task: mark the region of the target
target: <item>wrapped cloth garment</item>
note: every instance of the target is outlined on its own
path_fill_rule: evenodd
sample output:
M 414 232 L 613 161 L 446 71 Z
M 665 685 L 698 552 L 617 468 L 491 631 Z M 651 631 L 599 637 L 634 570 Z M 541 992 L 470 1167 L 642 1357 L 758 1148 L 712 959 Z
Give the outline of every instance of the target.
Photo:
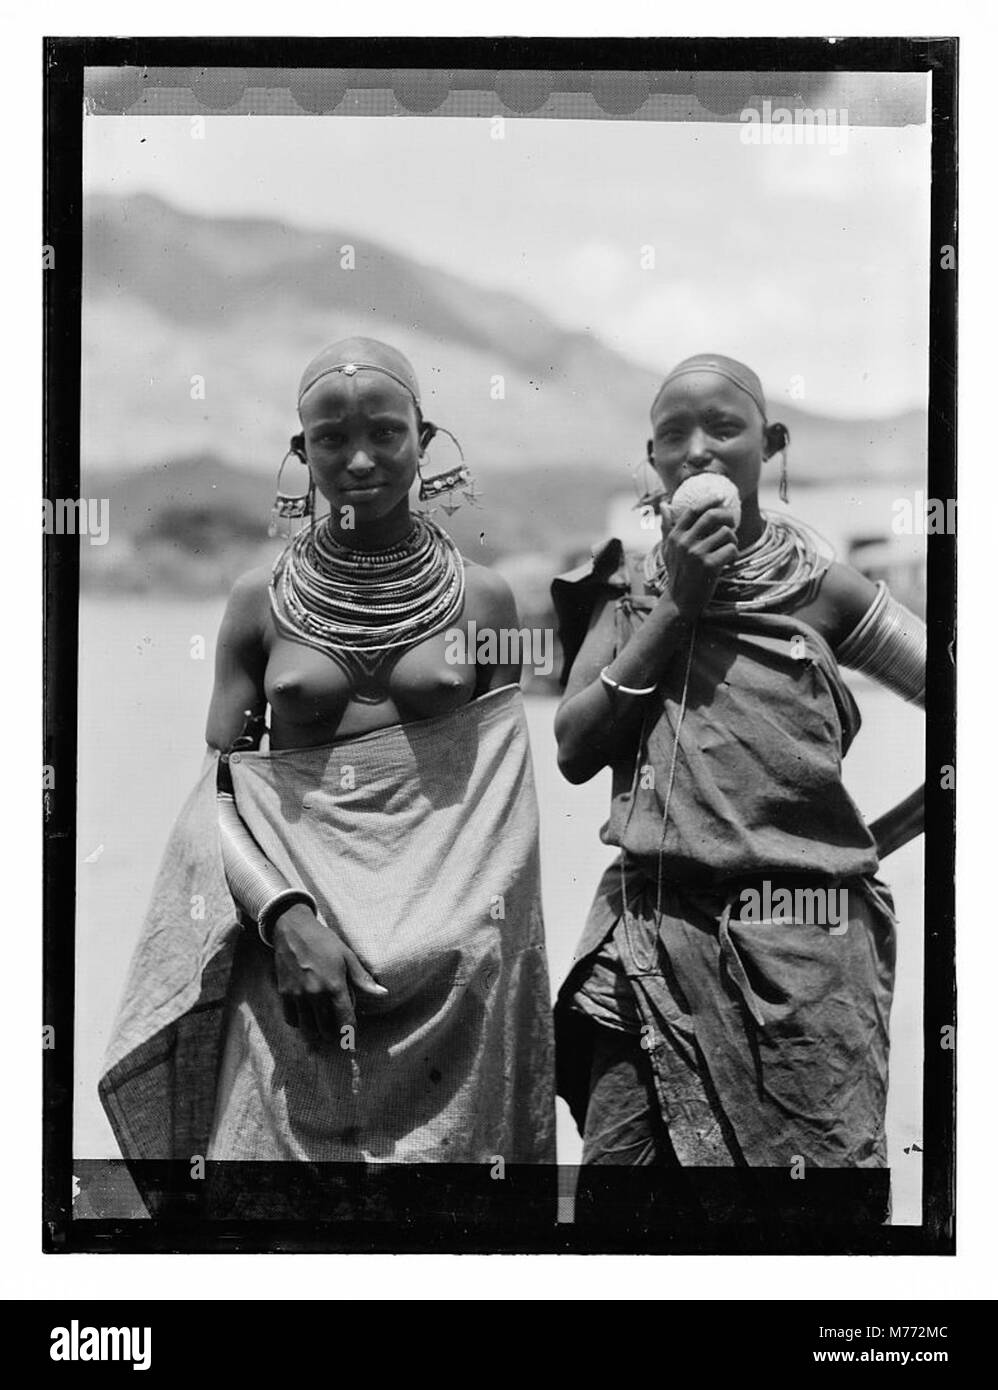
M 171 834 L 131 970 L 99 1090 L 125 1158 L 156 1159 L 206 1155 L 209 1159 L 475 1163 L 502 1156 L 507 1163 L 550 1163 L 554 1156 L 553 1061 L 549 994 L 540 900 L 536 801 L 522 701 L 518 687 L 505 687 L 444 716 L 307 749 L 232 754 L 230 762 L 237 806 L 260 848 L 291 883 L 303 886 L 389 992 L 359 1012 L 354 1048 L 325 1044 L 313 1053 L 284 1019 L 273 976 L 273 955 L 253 931 L 241 932 L 221 861 L 215 800 L 215 755 L 210 757 Z
M 685 1165 L 789 1165 L 797 1154 L 820 1166 L 881 1166 L 885 1163 L 884 1118 L 896 927 L 889 892 L 876 878 L 876 844 L 841 780 L 841 762 L 860 726 L 859 711 L 821 634 L 789 612 L 742 612 L 699 620 L 689 649 L 678 650 L 646 710 L 639 747 L 613 767 L 612 803 L 602 839 L 621 848 L 621 857 L 604 875 L 556 1009 L 558 1084 L 582 1130 L 586 1123 L 593 1025 L 639 1035 L 651 1065 L 660 1108 L 677 1160 Z M 567 667 L 579 649 L 595 599 L 608 594 L 615 607 L 617 652 L 623 648 L 655 602 L 615 541 L 579 570 L 554 583 Z M 814 890 L 846 906 L 844 932 L 806 920 L 744 921 L 742 893 L 766 886 Z
M 669 883 L 656 914 L 657 883 L 633 863 L 625 866 L 628 918 L 622 921 L 620 864 L 614 862 L 603 876 L 587 923 L 586 939 L 600 943 L 593 951 L 585 942 L 557 1003 L 559 1087 L 592 1149 L 604 1118 L 587 1112 L 593 1024 L 638 1036 L 650 1068 L 656 1098 L 674 1159 L 686 1167 L 789 1167 L 797 1157 L 816 1167 L 882 1167 L 887 1164 L 884 1124 L 888 1073 L 888 1030 L 895 962 L 895 924 L 890 893 L 876 878 L 861 877 L 835 885 L 844 909 L 841 924 L 818 924 L 804 920 L 748 920 L 738 915 L 742 884 L 696 890 Z
M 875 844 L 864 820 L 841 781 L 842 761 L 860 727 L 860 713 L 827 643 L 813 627 L 789 613 L 753 612 L 699 620 L 686 683 L 687 646 L 677 650 L 655 695 L 646 700 L 642 747 L 613 765 L 610 816 L 600 838 L 642 861 L 661 862 L 668 879 L 702 884 L 766 872 L 825 874 L 836 880 L 875 872 L 878 864 Z M 624 648 L 657 600 L 646 594 L 616 541 L 611 543 L 578 578 L 556 580 L 553 588 L 560 615 L 566 662 L 574 658 L 597 592 L 615 597 L 615 654 Z M 678 746 L 668 819 L 663 839 L 664 799 L 678 731 Z M 636 770 L 651 769 L 655 779 L 635 774 Z

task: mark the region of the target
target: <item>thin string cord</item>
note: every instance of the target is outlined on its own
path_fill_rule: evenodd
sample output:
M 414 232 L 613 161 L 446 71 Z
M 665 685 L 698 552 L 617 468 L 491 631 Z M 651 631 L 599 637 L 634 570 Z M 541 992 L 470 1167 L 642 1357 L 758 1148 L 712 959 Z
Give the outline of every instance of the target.
M 657 864 L 656 927 L 661 917 L 663 851 L 669 822 L 669 815 L 680 744 L 680 736 L 687 705 L 688 692 L 696 637 L 695 625 L 690 637 L 684 675 L 681 699 L 674 735 L 669 774 L 663 803 L 662 822 Z M 643 962 L 639 962 L 631 935 L 624 868 L 624 850 L 620 860 L 622 920 L 629 951 L 638 971 L 648 971 L 654 967 L 655 957 Z M 642 724 L 642 739 L 639 747 L 632 784 L 629 809 L 621 839 L 625 838 L 635 803 L 638 773 L 641 761 L 641 752 L 646 746 L 647 715 Z
M 669 813 L 675 777 L 680 741 L 680 735 L 686 710 L 695 641 L 695 630 L 691 636 L 684 677 L 681 701 L 674 738 L 670 769 L 663 809 L 663 819 L 658 852 L 656 908 L 656 921 L 660 920 L 662 892 L 662 869 L 664 858 L 664 848 L 669 819 Z
M 766 526 L 758 541 L 738 554 L 717 584 L 704 613 L 711 616 L 778 608 L 817 584 L 832 563 L 835 551 L 818 532 L 790 518 L 766 514 Z M 655 925 L 661 922 L 664 856 L 678 756 L 680 736 L 686 711 L 697 629 L 694 625 L 689 645 L 662 813 L 662 825 L 657 856 Z M 664 560 L 662 540 L 646 555 L 644 573 L 648 586 L 660 595 L 669 583 Z M 622 848 L 620 867 L 622 921 L 629 951 L 637 969 L 645 972 L 655 966 L 655 957 L 639 962 L 632 937 Z M 625 842 L 636 800 L 639 771 L 650 731 L 647 712 L 643 720 L 629 801 L 621 842 Z M 811 537 L 816 537 L 830 553 L 821 555 Z

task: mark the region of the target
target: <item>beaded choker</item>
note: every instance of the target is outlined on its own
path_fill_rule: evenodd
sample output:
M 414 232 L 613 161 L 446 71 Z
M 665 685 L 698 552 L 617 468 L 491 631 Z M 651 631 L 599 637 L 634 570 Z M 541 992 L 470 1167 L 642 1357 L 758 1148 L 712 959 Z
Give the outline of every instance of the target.
M 355 698 L 374 703 L 384 698 L 383 680 L 376 680 L 380 668 L 397 660 L 403 652 L 445 629 L 461 613 L 465 592 L 464 563 L 452 539 L 429 519 L 414 515 L 410 531 L 402 542 L 382 550 L 352 550 L 337 540 L 327 519 L 299 533 L 274 564 L 269 587 L 271 605 L 277 627 L 283 634 L 323 652 L 342 666 L 352 681 Z

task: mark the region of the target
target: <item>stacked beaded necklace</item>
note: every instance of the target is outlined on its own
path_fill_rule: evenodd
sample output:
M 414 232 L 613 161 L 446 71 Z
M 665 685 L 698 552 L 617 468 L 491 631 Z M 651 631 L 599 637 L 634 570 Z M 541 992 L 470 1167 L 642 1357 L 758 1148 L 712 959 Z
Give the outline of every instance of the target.
M 785 517 L 766 515 L 763 533 L 754 544 L 739 552 L 718 580 L 713 593 L 704 610 L 708 616 L 777 609 L 815 584 L 830 566 L 832 560 L 818 552 L 811 537 L 801 524 Z M 644 564 L 644 576 L 649 586 L 658 594 L 663 593 L 669 579 L 663 557 L 664 542 L 660 541 L 647 555 Z
M 372 702 L 383 698 L 383 689 L 375 680 L 379 668 L 398 659 L 402 653 L 445 629 L 461 612 L 465 594 L 465 573 L 462 558 L 451 538 L 426 517 L 415 515 L 408 535 L 398 544 L 379 550 L 354 550 L 343 545 L 334 535 L 328 518 L 299 533 L 274 564 L 269 587 L 271 606 L 279 631 L 334 658 L 350 676 L 356 698 Z

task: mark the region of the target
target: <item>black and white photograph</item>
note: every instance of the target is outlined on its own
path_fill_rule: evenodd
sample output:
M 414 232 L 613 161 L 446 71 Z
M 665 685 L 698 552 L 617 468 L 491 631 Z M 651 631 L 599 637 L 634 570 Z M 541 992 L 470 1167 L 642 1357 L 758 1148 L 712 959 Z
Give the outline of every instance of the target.
M 46 121 L 46 1025 L 73 1043 L 46 1053 L 45 1186 L 51 1249 L 718 1254 L 948 1254 L 954 1243 L 955 330 L 955 39 L 783 39 L 566 44 L 444 42 L 412 49 L 288 40 L 47 40 Z

